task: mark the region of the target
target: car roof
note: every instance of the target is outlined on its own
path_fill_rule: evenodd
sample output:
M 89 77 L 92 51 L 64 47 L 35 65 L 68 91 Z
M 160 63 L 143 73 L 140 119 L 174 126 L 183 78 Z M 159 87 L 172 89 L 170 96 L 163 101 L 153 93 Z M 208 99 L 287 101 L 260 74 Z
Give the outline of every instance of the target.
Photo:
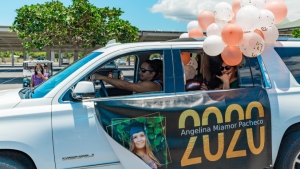
M 111 43 L 108 45 L 104 47 L 98 49 L 93 52 L 104 52 L 120 50 L 126 48 L 133 48 L 149 46 L 154 46 L 165 47 L 173 45 L 199 45 L 199 47 L 202 47 L 204 42 L 205 38 L 180 38 L 178 39 L 174 39 L 166 41 L 147 42 L 143 42 L 123 43 L 125 44 L 117 43 Z M 272 45 L 277 46 L 293 46 L 291 47 L 299 46 L 300 40 L 300 38 L 291 38 L 281 37 L 277 39 L 277 41 L 273 44 L 266 44 L 266 46 Z

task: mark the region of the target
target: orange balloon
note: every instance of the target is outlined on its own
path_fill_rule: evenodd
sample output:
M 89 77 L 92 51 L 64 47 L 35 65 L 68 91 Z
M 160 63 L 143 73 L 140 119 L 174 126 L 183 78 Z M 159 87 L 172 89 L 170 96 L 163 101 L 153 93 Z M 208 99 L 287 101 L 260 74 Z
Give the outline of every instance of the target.
M 215 18 L 213 13 L 209 11 L 202 11 L 198 16 L 198 22 L 201 28 L 205 30 L 206 30 L 209 25 L 215 22 Z
M 243 38 L 243 31 L 241 27 L 239 25 L 235 24 L 230 24 L 226 25 L 222 30 L 222 32 L 221 34 L 222 38 L 225 43 L 225 44 L 230 45 L 238 45 L 238 44 Z
M 283 1 L 279 0 L 272 0 L 268 1 L 265 5 L 264 8 L 271 11 L 274 14 L 275 18 L 275 24 L 277 24 L 284 20 L 286 18 L 288 10 L 286 5 Z
M 231 66 L 235 66 L 239 64 L 242 60 L 243 56 L 241 51 L 240 50 L 237 46 L 233 46 L 227 45 L 221 54 L 221 56 L 223 60 L 227 65 Z
M 232 10 L 234 14 L 235 15 L 236 15 L 238 11 L 241 7 L 240 2 L 240 0 L 234 0 L 232 4 Z
M 202 30 L 201 30 L 198 28 L 194 28 L 190 30 L 189 33 L 189 37 L 192 38 L 203 38 L 203 34 Z
M 264 39 L 264 35 L 263 34 L 260 30 L 256 29 L 253 31 L 258 34 Z
M 188 64 L 190 61 L 190 53 L 188 52 L 181 52 L 181 61 L 183 62 L 184 66 Z

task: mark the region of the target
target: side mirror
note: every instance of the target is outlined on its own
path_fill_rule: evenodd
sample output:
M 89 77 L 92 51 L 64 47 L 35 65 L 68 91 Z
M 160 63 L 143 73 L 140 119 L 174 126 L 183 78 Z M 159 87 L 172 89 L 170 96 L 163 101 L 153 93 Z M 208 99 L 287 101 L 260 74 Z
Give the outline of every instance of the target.
M 75 88 L 76 89 L 73 89 L 72 93 L 72 97 L 75 99 L 81 100 L 83 99 L 83 95 L 94 93 L 95 93 L 95 90 L 93 82 L 85 81 L 82 81 L 78 82 Z

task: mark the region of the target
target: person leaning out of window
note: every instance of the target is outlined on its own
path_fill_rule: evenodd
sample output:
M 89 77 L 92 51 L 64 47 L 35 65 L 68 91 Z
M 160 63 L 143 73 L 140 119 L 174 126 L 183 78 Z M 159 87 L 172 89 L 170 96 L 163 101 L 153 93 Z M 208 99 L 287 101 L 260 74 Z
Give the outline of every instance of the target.
M 237 66 L 231 66 L 227 65 L 223 60 L 221 67 L 220 65 L 220 70 L 222 74 L 221 76 L 216 75 L 216 77 L 220 79 L 221 81 L 221 82 L 217 88 L 214 89 L 226 89 L 239 88 L 238 78 L 237 73 Z M 203 83 L 201 87 L 201 90 L 208 90 L 208 87 Z

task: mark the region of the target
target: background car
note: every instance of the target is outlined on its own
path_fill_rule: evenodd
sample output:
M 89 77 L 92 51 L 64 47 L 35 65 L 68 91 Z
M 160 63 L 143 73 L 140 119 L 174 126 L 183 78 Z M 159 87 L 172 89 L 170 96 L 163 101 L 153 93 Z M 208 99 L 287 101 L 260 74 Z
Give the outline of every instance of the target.
M 126 65 L 127 61 L 126 63 L 126 60 L 122 59 L 118 59 L 117 61 L 116 59 L 116 64 L 119 65 Z

